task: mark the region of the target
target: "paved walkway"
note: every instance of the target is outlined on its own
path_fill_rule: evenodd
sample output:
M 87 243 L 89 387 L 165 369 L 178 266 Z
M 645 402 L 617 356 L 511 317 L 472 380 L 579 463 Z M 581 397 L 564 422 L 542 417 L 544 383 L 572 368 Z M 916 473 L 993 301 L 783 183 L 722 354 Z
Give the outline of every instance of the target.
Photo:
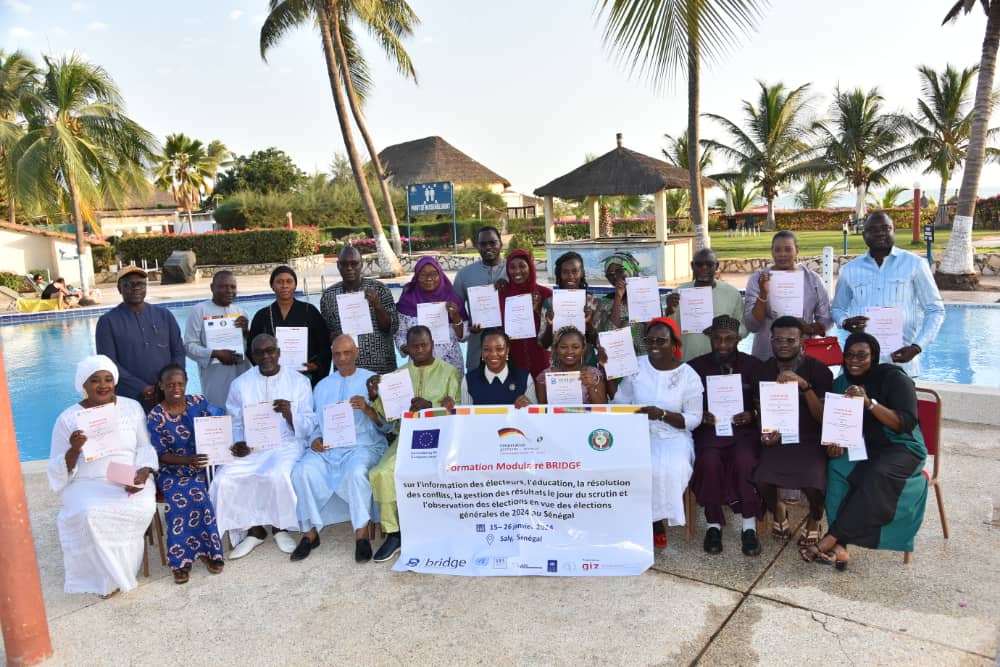
M 927 517 L 917 540 L 913 562 L 904 567 L 900 553 L 852 549 L 853 559 L 846 573 L 800 561 L 794 546 L 763 537 L 764 552 L 758 559 L 741 556 L 734 524 L 726 525 L 724 554 L 707 557 L 700 548 L 705 521 L 700 516 L 695 541 L 684 543 L 682 528 L 669 529 L 670 545 L 643 576 L 624 578 L 471 578 L 391 572 L 385 565 L 354 563 L 351 530 L 343 524 L 325 529 L 320 547 L 307 561 L 292 564 L 271 540 L 215 577 L 196 566 L 188 585 L 176 586 L 153 548 L 151 574 L 136 590 L 105 602 L 92 595 L 62 594 L 63 567 L 54 523 L 58 500 L 48 491 L 42 463 L 25 464 L 29 505 L 55 652 L 50 665 L 302 665 L 579 664 L 828 665 L 832 664 L 993 665 L 996 659 L 1000 629 L 1000 511 L 996 480 L 1000 478 L 1000 428 L 947 422 L 942 476 L 952 538 L 942 539 L 936 500 L 928 500 Z

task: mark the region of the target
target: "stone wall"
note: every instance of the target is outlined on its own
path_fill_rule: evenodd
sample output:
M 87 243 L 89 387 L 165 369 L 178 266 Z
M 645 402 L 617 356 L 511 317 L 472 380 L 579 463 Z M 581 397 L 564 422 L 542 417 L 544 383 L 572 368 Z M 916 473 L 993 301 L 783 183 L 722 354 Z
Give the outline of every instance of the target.
M 479 260 L 478 256 L 467 255 L 435 254 L 427 255 L 405 255 L 399 258 L 404 271 L 404 278 L 411 275 L 417 262 L 424 256 L 431 256 L 435 258 L 446 272 L 453 272 Z M 377 278 L 381 276 L 377 255 L 368 255 L 363 260 L 363 276 Z M 540 277 L 546 273 L 546 259 L 535 259 L 536 272 Z

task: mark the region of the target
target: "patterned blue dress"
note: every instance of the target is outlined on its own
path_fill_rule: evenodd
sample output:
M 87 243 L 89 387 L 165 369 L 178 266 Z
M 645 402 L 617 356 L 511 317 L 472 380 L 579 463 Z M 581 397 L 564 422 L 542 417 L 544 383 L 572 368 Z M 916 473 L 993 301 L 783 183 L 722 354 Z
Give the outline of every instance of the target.
M 165 504 L 168 565 L 173 570 L 188 567 L 200 557 L 215 561 L 223 561 L 222 543 L 216 524 L 215 512 L 209 497 L 206 472 L 190 466 L 161 464 L 157 482 L 158 491 L 162 494 Z M 186 395 L 186 411 L 179 415 L 170 414 L 157 404 L 148 415 L 147 424 L 152 444 L 158 455 L 192 456 L 196 454 L 194 435 L 194 417 L 225 415 L 224 410 L 210 404 L 200 395 Z

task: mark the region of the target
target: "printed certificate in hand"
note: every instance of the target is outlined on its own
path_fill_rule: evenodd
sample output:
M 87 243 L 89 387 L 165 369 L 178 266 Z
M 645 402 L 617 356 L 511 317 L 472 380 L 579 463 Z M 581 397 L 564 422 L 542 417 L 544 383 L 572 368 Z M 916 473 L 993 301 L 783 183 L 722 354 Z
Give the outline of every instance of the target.
M 553 315 L 553 333 L 566 326 L 573 326 L 581 332 L 585 331 L 585 316 L 584 311 L 586 299 L 586 290 L 578 289 L 557 289 L 553 291 L 552 301 Z
M 283 366 L 298 371 L 306 369 L 306 363 L 308 359 L 308 327 L 289 327 L 277 326 L 276 333 L 277 344 L 280 351 L 280 361 Z
M 785 271 L 770 270 L 769 302 L 772 312 L 776 317 L 785 316 L 802 317 L 804 309 L 804 272 L 799 270 Z
M 713 288 L 707 286 L 679 289 L 680 300 L 679 311 L 682 329 L 682 334 L 691 333 L 701 333 L 711 326 L 714 315 L 713 294 Z
M 402 418 L 403 413 L 409 411 L 412 400 L 415 396 L 411 378 L 408 370 L 404 368 L 394 372 L 381 375 L 378 387 L 378 393 L 381 398 L 385 415 L 387 420 L 394 420 Z
M 194 422 L 196 453 L 207 455 L 209 465 L 222 465 L 234 462 L 235 458 L 230 449 L 234 443 L 232 424 L 232 418 L 230 415 L 215 416 L 195 417 Z
M 580 405 L 582 401 L 582 385 L 579 371 L 558 372 L 548 371 L 545 375 L 545 382 L 547 401 L 547 405 Z
M 659 286 L 655 277 L 649 276 L 626 277 L 626 295 L 630 322 L 647 322 L 662 315 L 659 293 Z
M 706 392 L 708 403 L 708 411 L 716 418 L 715 430 L 717 436 L 733 436 L 733 430 L 732 417 L 744 411 L 743 391 L 742 378 L 741 374 L 731 374 L 729 375 L 721 375 L 707 376 L 707 383 Z
M 903 307 L 898 307 L 884 306 L 880 307 L 866 307 L 863 315 L 868 318 L 865 328 L 865 332 L 873 336 L 878 340 L 883 358 L 888 358 L 892 353 L 903 347 L 902 333 L 903 329 Z
M 114 462 L 109 462 L 106 472 L 106 476 L 108 480 L 126 487 L 131 486 L 138 488 L 144 488 L 146 484 L 135 486 L 134 481 L 138 469 L 134 466 L 126 464 Z
M 782 444 L 797 444 L 799 440 L 799 399 L 798 384 L 794 382 L 783 383 L 771 382 L 760 382 L 761 424 L 762 431 L 776 431 L 780 433 Z
M 605 351 L 608 358 L 604 366 L 608 380 L 637 374 L 639 370 L 638 361 L 635 351 L 630 327 L 623 328 L 600 332 L 598 336 L 600 345 Z
M 447 343 L 451 340 L 451 334 L 452 326 L 447 311 L 446 302 L 436 302 L 432 303 L 417 303 L 417 320 L 419 325 L 427 326 L 430 330 L 433 339 L 436 344 Z
M 532 294 L 523 294 L 505 298 L 504 328 L 510 339 L 522 339 L 533 338 L 537 336 L 537 331 L 535 325 Z
M 491 285 L 468 287 L 468 299 L 470 310 L 471 323 L 482 328 L 497 327 L 503 327 L 498 291 Z
M 237 312 L 223 316 L 204 319 L 205 338 L 206 346 L 211 350 L 230 350 L 241 355 L 244 353 L 244 341 L 243 330 L 236 326 L 235 322 L 240 316 Z
M 821 435 L 821 444 L 834 444 L 848 449 L 865 448 L 862 426 L 863 422 L 864 399 L 835 394 L 828 392 L 825 396 Z
M 349 401 L 344 401 L 326 405 L 323 409 L 323 444 L 326 449 L 355 446 L 357 442 L 356 427 L 354 417 L 354 411 Z
M 100 406 L 84 409 L 76 414 L 77 429 L 83 432 L 87 439 L 82 449 L 82 455 L 85 461 L 90 462 L 108 456 L 119 449 L 117 433 L 118 423 L 118 409 L 116 403 L 110 403 Z
M 353 336 L 372 333 L 374 332 L 372 317 L 367 300 L 364 293 L 359 291 L 336 295 L 337 306 L 342 332 Z
M 272 402 L 263 402 L 243 406 L 243 416 L 245 439 L 247 446 L 253 450 L 265 450 L 279 448 L 281 444 L 281 421 L 285 418 L 275 410 Z

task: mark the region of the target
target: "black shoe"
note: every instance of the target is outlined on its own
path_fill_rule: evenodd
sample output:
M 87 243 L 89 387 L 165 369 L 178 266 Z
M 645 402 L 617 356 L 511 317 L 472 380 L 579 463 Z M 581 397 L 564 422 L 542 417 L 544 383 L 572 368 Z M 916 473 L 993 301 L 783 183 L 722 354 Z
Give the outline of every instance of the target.
M 741 541 L 742 539 L 742 553 L 747 556 L 757 556 L 761 554 L 761 549 L 755 529 L 747 529 L 742 532 Z
M 361 563 L 369 561 L 372 557 L 372 549 L 370 540 L 366 538 L 356 540 L 355 558 L 356 562 Z
M 303 560 L 309 556 L 311 551 L 320 545 L 320 540 L 318 534 L 316 539 L 312 540 L 307 536 L 303 536 L 300 542 L 290 556 L 290 561 L 299 561 Z
M 723 549 L 721 533 L 721 529 L 714 527 L 710 527 L 707 531 L 704 540 L 703 546 L 706 553 L 713 554 L 717 554 L 721 553 Z
M 387 561 L 391 559 L 401 551 L 401 539 L 400 532 L 388 533 L 384 542 L 374 555 L 373 560 L 379 563 Z

